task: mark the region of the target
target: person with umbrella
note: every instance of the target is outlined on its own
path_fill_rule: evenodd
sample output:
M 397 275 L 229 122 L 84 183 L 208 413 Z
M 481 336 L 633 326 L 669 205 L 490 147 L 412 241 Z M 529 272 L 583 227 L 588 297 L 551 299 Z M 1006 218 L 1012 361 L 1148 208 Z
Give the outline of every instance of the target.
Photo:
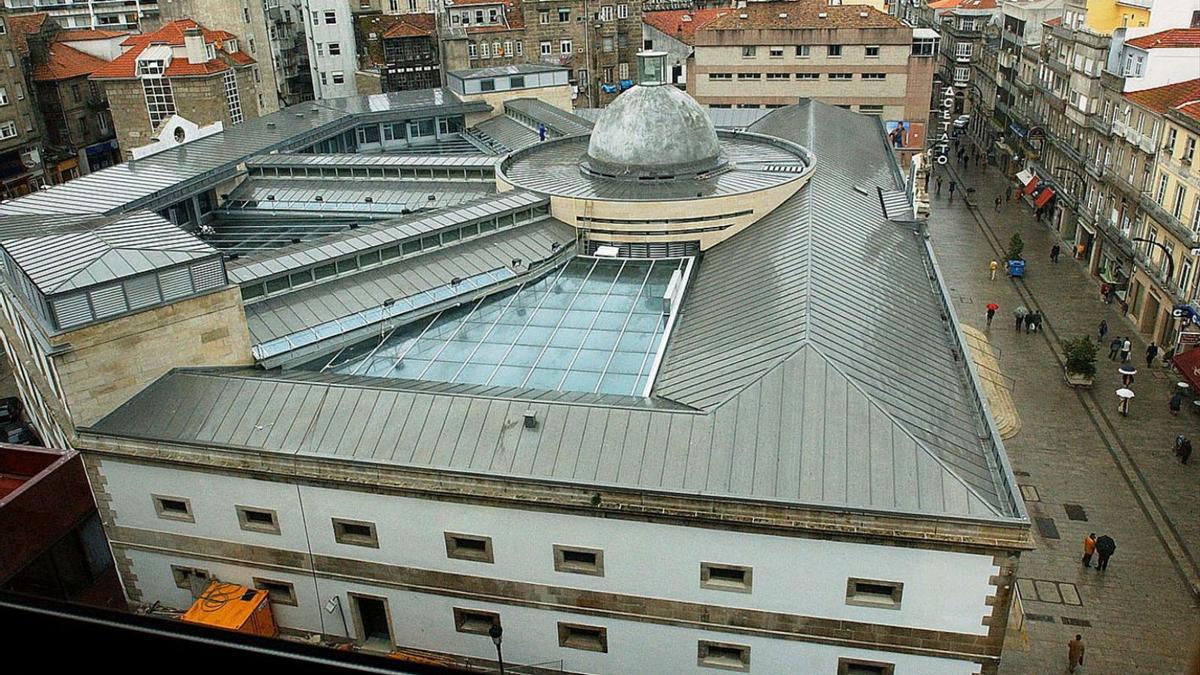
M 1118 370 L 1119 373 L 1122 377 L 1123 386 L 1127 388 L 1131 386 L 1133 382 L 1134 375 L 1136 375 L 1138 371 L 1132 364 L 1126 364 L 1121 366 Z
M 1115 551 L 1115 542 L 1109 535 L 1101 535 L 1096 542 L 1096 548 L 1098 556 L 1098 562 L 1097 569 L 1100 571 L 1105 571 L 1107 567 L 1109 559 Z
M 1022 305 L 1014 309 L 1013 311 L 1015 319 L 1015 331 L 1020 332 L 1026 316 L 1030 311 Z
M 1000 308 L 997 304 L 993 302 L 986 305 L 986 325 L 989 329 L 991 325 L 996 312 Z
M 1123 416 L 1127 416 L 1129 411 L 1129 403 L 1135 396 L 1134 392 L 1127 388 L 1121 388 L 1116 392 L 1120 400 L 1118 411 Z

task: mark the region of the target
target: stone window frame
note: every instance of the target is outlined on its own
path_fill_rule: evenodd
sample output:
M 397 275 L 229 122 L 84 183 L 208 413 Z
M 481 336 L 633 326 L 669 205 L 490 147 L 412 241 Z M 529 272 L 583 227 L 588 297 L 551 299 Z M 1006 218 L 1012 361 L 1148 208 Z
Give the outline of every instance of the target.
M 170 568 L 174 582 L 176 587 L 188 591 L 194 598 L 199 596 L 192 591 L 194 590 L 188 578 L 193 577 L 202 578 L 210 582 L 214 579 L 208 569 L 181 565 L 170 564 Z
M 557 621 L 558 642 L 560 647 L 588 651 L 604 653 L 608 652 L 607 627 Z
M 258 590 L 268 591 L 268 601 L 279 605 L 298 606 L 298 601 L 293 583 L 279 580 L 259 577 L 253 577 L 252 580 L 253 587 Z M 270 586 L 276 586 L 281 593 L 286 593 L 286 596 L 281 599 L 273 592 Z
M 243 505 L 235 505 L 240 528 L 245 531 L 277 535 L 281 534 L 277 511 L 259 507 L 254 507 Z M 270 515 L 270 524 L 252 521 L 249 516 L 251 512 Z
M 768 46 L 768 54 L 769 58 L 783 58 L 784 54 L 784 46 Z
M 152 494 L 151 496 L 157 516 L 162 519 L 173 520 L 182 522 L 195 523 L 195 518 L 189 498 L 158 494 Z M 167 508 L 166 502 L 180 502 L 185 507 L 182 512 L 172 508 Z
M 334 517 L 331 520 L 336 543 L 373 548 L 379 548 L 378 535 L 375 523 L 357 520 Z M 365 535 L 354 533 L 348 533 L 344 530 L 346 525 L 358 527 L 364 526 L 369 528 L 371 534 Z
M 602 549 L 569 545 L 553 544 L 554 569 L 559 572 L 580 574 L 604 577 L 604 553 Z M 566 559 L 567 554 L 576 553 L 592 554 L 595 561 L 591 564 Z
M 447 558 L 466 560 L 475 562 L 494 563 L 494 558 L 492 538 L 488 536 L 452 532 L 446 531 L 444 536 Z M 461 541 L 475 541 L 484 543 L 482 549 L 461 546 Z
M 850 577 L 847 581 L 846 590 L 846 604 L 850 605 L 884 609 L 890 609 L 897 610 L 901 608 L 904 586 L 903 582 Z M 867 593 L 860 589 L 859 586 L 871 586 L 891 588 L 890 601 L 881 593 Z
M 698 640 L 697 647 L 697 666 L 708 668 L 746 672 L 750 670 L 751 654 L 751 646 L 746 645 L 705 640 Z M 736 652 L 736 662 L 727 658 L 730 651 Z M 713 652 L 718 652 L 720 656 L 714 656 Z
M 864 47 L 864 58 L 880 58 L 881 53 L 881 49 L 879 45 L 868 45 Z M 873 54 L 871 50 L 875 50 Z
M 700 562 L 700 587 L 707 589 L 729 592 L 752 593 L 753 575 L 753 567 L 746 565 L 710 562 Z M 733 580 L 720 578 L 718 573 L 718 578 L 714 579 L 712 573 L 715 569 L 719 572 L 726 571 L 734 571 L 742 573 L 742 581 L 738 582 Z
M 483 635 L 489 635 L 491 627 L 495 625 L 500 625 L 500 615 L 496 612 L 492 611 L 458 607 L 453 607 L 452 610 L 456 632 Z M 486 619 L 486 626 L 482 625 Z
M 842 58 L 843 54 L 843 45 L 839 44 L 827 44 L 827 58 Z
M 849 675 L 849 668 L 852 666 L 857 666 L 877 669 L 878 675 L 894 675 L 895 668 L 895 664 L 858 658 L 844 657 L 840 657 L 838 661 L 838 666 L 837 675 Z

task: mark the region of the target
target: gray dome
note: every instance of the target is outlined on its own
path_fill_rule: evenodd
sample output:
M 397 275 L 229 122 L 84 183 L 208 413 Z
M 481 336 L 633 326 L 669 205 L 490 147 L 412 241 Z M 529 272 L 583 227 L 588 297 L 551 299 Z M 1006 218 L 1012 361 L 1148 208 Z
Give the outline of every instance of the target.
M 625 92 L 606 108 L 594 126 L 583 166 L 586 171 L 612 177 L 667 176 L 702 173 L 714 170 L 723 164 L 716 132 L 708 115 L 693 98 L 672 86 L 646 86 L 638 85 Z

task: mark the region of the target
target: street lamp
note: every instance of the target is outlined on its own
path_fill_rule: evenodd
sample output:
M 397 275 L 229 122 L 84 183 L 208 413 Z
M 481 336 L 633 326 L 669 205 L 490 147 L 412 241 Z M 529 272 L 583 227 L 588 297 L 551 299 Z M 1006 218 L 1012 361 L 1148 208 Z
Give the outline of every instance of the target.
M 502 647 L 501 649 L 503 630 L 498 621 L 493 623 L 489 629 L 488 634 L 491 638 L 496 648 L 498 665 L 500 675 L 504 675 L 504 664 L 502 656 Z

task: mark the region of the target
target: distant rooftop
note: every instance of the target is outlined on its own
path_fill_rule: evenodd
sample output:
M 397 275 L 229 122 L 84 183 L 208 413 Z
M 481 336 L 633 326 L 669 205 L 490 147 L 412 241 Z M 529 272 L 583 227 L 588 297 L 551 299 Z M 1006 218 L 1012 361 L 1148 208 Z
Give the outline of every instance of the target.
M 1173 48 L 1181 48 L 1200 49 L 1200 28 L 1176 28 L 1142 36 L 1126 41 L 1127 45 L 1145 50 Z
M 870 6 L 862 5 L 830 5 L 823 2 L 806 2 L 785 2 L 751 3 L 744 8 L 733 10 L 708 22 L 698 33 L 706 31 L 723 31 L 752 29 L 769 30 L 813 30 L 843 28 L 874 29 L 907 28 L 901 21 Z
M 737 10 L 728 8 L 710 8 L 706 9 L 651 11 L 643 13 L 643 23 L 652 27 L 669 36 L 689 45 L 693 45 L 696 31 L 705 26 L 714 19 Z
M 463 79 L 475 79 L 496 77 L 500 76 L 559 71 L 566 71 L 565 67 L 536 63 L 527 63 L 509 65 L 455 70 L 448 73 L 451 75 Z

